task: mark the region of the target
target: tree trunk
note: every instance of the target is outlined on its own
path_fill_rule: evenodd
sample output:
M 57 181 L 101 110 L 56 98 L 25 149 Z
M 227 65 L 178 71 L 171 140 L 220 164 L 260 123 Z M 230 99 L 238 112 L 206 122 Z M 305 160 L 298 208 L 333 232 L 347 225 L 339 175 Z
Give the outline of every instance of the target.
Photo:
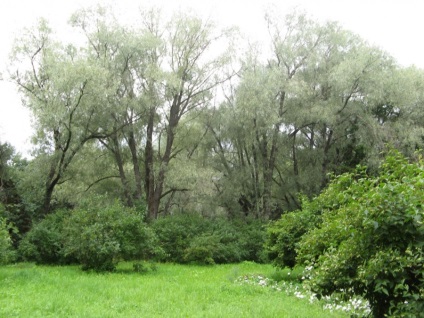
M 57 183 L 58 182 L 54 183 L 49 183 L 46 185 L 46 189 L 44 195 L 42 211 L 43 217 L 51 212 L 51 204 L 52 196 L 54 189 L 54 188 Z
M 123 161 L 119 145 L 119 141 L 116 135 L 116 134 L 112 136 L 113 148 L 113 152 L 115 159 L 116 163 L 118 167 L 120 179 L 123 187 L 124 195 L 126 202 L 129 207 L 133 206 L 133 202 L 131 193 L 128 181 L 125 173 Z
M 169 115 L 169 124 L 166 130 L 166 134 L 167 134 L 165 151 L 163 156 L 158 155 L 160 164 L 159 171 L 157 178 L 153 176 L 152 166 L 153 168 L 153 148 L 152 144 L 153 130 L 153 121 L 155 113 L 153 108 L 151 111 L 149 118 L 147 133 L 146 154 L 147 165 L 146 166 L 146 179 L 148 179 L 148 218 L 152 220 L 157 218 L 159 211 L 160 201 L 162 197 L 166 171 L 171 158 L 171 154 L 175 136 L 175 129 L 179 122 L 180 116 L 180 108 L 182 96 L 182 90 L 180 93 L 174 96 Z
M 137 147 L 134 134 L 134 131 L 131 129 L 129 133 L 128 139 L 128 143 L 131 154 L 135 181 L 135 194 L 134 196 L 136 200 L 141 200 L 142 198 L 142 178 L 140 170 L 140 164 L 139 159 L 137 153 Z
M 329 156 L 328 154 L 331 147 L 332 140 L 333 134 L 333 130 L 329 129 L 328 137 L 326 132 L 327 128 L 325 126 L 324 131 L 325 145 L 323 151 L 322 172 L 322 177 L 321 188 L 325 187 L 327 183 L 327 177 L 329 160 Z
M 154 196 L 155 192 L 155 183 L 154 166 L 153 143 L 153 129 L 154 125 L 155 109 L 151 107 L 149 114 L 147 126 L 146 138 L 145 155 L 145 179 L 144 183 L 147 202 L 148 210 L 148 219 L 154 219 L 157 214 L 158 207 L 156 207 L 154 202 L 155 200 Z

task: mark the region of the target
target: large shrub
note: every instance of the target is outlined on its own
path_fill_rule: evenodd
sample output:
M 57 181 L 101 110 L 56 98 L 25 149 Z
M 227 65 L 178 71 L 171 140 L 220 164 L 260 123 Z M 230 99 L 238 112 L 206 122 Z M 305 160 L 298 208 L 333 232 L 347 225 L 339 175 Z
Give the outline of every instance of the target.
M 143 259 L 149 259 L 160 255 L 162 251 L 158 244 L 157 238 L 152 229 L 150 229 L 144 221 L 144 213 L 132 208 L 124 207 L 120 202 L 116 202 L 105 207 L 101 207 L 97 205 L 82 207 L 73 211 L 71 216 L 67 219 L 67 223 L 65 229 L 66 240 L 65 247 L 66 254 L 74 256 L 79 262 L 84 270 L 110 271 L 115 269 L 116 265 L 120 260 Z
M 26 261 L 33 261 L 39 264 L 69 264 L 76 260 L 70 256 L 66 256 L 64 252 L 64 245 L 65 241 L 64 230 L 64 222 L 70 212 L 66 210 L 59 210 L 54 213 L 47 215 L 44 219 L 33 225 L 31 229 L 23 238 L 20 243 L 18 250 L 20 258 Z
M 266 238 L 266 227 L 267 223 L 265 223 L 261 220 L 257 219 L 248 219 L 246 220 L 242 219 L 232 221 L 232 224 L 237 232 L 240 234 L 239 241 L 239 247 L 242 251 L 242 260 L 258 262 L 259 263 L 264 263 L 269 261 L 268 256 L 266 252 L 264 247 Z
M 290 212 L 282 215 L 280 219 L 269 224 L 267 230 L 267 234 L 265 246 L 269 259 L 275 266 L 283 268 L 288 267 L 293 268 L 296 264 L 296 258 L 297 254 L 296 249 L 297 244 L 305 233 L 314 227 L 320 222 L 321 209 L 314 201 L 308 202 L 305 197 L 302 204 L 303 209 Z
M 424 254 L 423 250 L 424 238 L 423 214 L 424 182 L 424 163 L 421 159 L 414 163 L 410 163 L 398 153 L 392 151 L 379 170 L 379 175 L 374 177 L 366 175 L 365 169 L 358 169 L 355 173 L 345 174 L 333 180 L 331 186 L 341 191 L 325 192 L 329 200 L 319 201 L 324 205 L 330 202 L 338 202 L 330 210 L 323 205 L 322 223 L 304 235 L 298 245 L 298 261 L 304 264 L 313 266 L 309 283 L 312 290 L 322 296 L 342 291 L 345 295 L 359 294 L 366 298 L 371 304 L 374 317 L 396 316 L 401 317 L 419 317 L 424 310 Z
M 348 189 L 351 184 L 358 178 L 362 177 L 366 170 L 359 170 L 352 177 L 346 178 L 339 178 L 337 182 L 330 183 L 326 189 L 324 189 L 320 195 L 309 201 L 306 197 L 302 197 L 302 209 L 293 211 L 282 215 L 280 219 L 270 224 L 267 229 L 267 236 L 265 246 L 269 258 L 275 266 L 283 268 L 288 267 L 293 267 L 296 265 L 297 249 L 297 245 L 305 233 L 322 223 L 321 215 L 324 213 L 331 213 L 331 211 L 335 211 L 340 207 L 344 205 L 349 198 L 344 195 L 338 195 Z
M 240 242 L 243 230 L 242 228 L 236 228 L 233 223 L 223 218 L 215 218 L 213 219 L 205 219 L 204 221 L 207 226 L 205 231 L 191 240 L 189 245 L 184 252 L 184 257 L 185 261 L 190 262 L 210 264 L 217 263 L 232 263 L 239 262 L 244 259 L 244 250 Z
M 185 251 L 190 245 L 193 239 L 199 236 L 207 230 L 207 224 L 205 221 L 200 215 L 193 213 L 187 213 L 185 214 L 177 214 L 161 218 L 153 222 L 152 226 L 156 233 L 160 242 L 160 246 L 164 249 L 166 256 L 164 260 L 178 263 L 182 263 L 186 262 L 185 255 Z

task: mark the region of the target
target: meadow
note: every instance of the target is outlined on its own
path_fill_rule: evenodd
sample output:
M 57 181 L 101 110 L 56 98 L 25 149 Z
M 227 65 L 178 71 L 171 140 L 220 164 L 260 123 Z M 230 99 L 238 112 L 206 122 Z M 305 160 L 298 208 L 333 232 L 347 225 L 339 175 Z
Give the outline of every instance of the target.
M 22 263 L 0 267 L 0 317 L 168 317 L 327 317 L 348 317 L 347 313 L 324 310 L 322 303 L 316 301 L 312 303 L 306 298 L 302 299 L 278 289 L 265 286 L 262 280 L 257 284 L 242 283 L 246 277 L 270 277 L 276 271 L 272 266 L 247 262 L 237 264 L 206 266 L 166 264 L 160 264 L 146 271 L 134 272 L 132 263 L 121 263 L 115 272 L 109 273 L 84 272 L 77 266 L 41 266 L 30 263 Z

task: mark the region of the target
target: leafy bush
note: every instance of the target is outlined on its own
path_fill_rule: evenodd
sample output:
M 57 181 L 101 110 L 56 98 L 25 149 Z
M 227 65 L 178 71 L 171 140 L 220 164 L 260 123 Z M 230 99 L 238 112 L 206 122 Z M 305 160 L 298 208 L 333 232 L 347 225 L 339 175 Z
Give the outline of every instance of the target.
M 260 263 L 268 262 L 268 256 L 265 251 L 264 246 L 266 238 L 266 227 L 264 222 L 260 220 L 256 219 L 248 219 L 246 220 L 235 220 L 231 222 L 235 232 L 239 235 L 237 243 L 237 247 L 240 251 L 241 255 L 240 261 L 252 261 Z
M 220 245 L 219 238 L 213 235 L 204 234 L 197 237 L 193 238 L 188 248 L 184 249 L 184 261 L 186 262 L 193 263 L 210 265 L 215 264 L 214 255 L 218 249 L 218 245 Z
M 424 310 L 424 256 L 423 247 L 424 243 L 423 208 L 424 186 L 424 163 L 422 159 L 415 163 L 410 163 L 397 152 L 391 152 L 381 166 L 378 176 L 372 177 L 367 175 L 364 169 L 360 168 L 354 173 L 345 174 L 334 179 L 323 196 L 318 197 L 317 202 L 323 205 L 322 223 L 304 235 L 298 245 L 298 260 L 305 265 L 313 265 L 309 285 L 312 290 L 321 295 L 329 295 L 342 291 L 346 296 L 361 295 L 369 301 L 374 317 L 394 316 L 405 317 L 418 317 Z M 333 208 L 327 209 L 330 203 Z
M 205 221 L 200 215 L 188 213 L 186 214 L 177 214 L 158 219 L 151 225 L 157 235 L 161 246 L 165 252 L 166 256 L 163 260 L 179 263 L 186 263 L 185 254 L 185 250 L 190 247 L 191 242 L 195 237 L 199 236 L 207 230 L 207 224 Z
M 214 262 L 219 264 L 226 263 L 235 263 L 244 260 L 245 253 L 241 243 L 241 239 L 243 232 L 243 227 L 241 226 L 237 228 L 233 222 L 223 218 L 215 218 L 209 220 L 208 231 L 203 235 L 205 244 L 207 242 L 213 256 L 211 256 Z
M 12 262 L 15 258 L 15 253 L 12 247 L 12 242 L 10 237 L 9 230 L 12 226 L 6 222 L 6 219 L 2 218 L 0 218 L 0 264 L 6 264 Z
M 81 208 L 74 210 L 67 222 L 65 229 L 67 239 L 65 245 L 66 254 L 75 256 L 82 266 L 84 270 L 92 269 L 98 271 L 110 271 L 114 270 L 118 262 L 122 259 L 128 260 L 135 259 L 148 259 L 159 255 L 163 252 L 159 246 L 157 238 L 153 230 L 148 227 L 143 220 L 144 214 L 134 209 L 128 208 L 117 202 L 101 209 L 99 206 Z
M 294 267 L 296 263 L 296 246 L 297 244 L 305 233 L 319 223 L 321 213 L 320 209 L 314 209 L 314 202 L 311 203 L 303 199 L 303 210 L 290 212 L 282 215 L 280 219 L 270 224 L 267 229 L 267 237 L 265 247 L 269 258 L 275 266 L 283 268 L 286 267 Z
M 338 194 L 346 190 L 356 178 L 361 177 L 364 171 L 357 171 L 360 173 L 351 178 L 339 178 L 339 182 L 330 183 L 326 189 L 317 197 L 310 201 L 305 197 L 302 198 L 302 209 L 293 211 L 282 215 L 280 219 L 272 223 L 268 226 L 265 247 L 269 258 L 275 266 L 283 268 L 286 267 L 294 267 L 296 264 L 297 250 L 297 246 L 304 234 L 322 223 L 322 219 L 321 214 L 334 211 L 346 203 L 347 197 Z
M 21 241 L 18 249 L 19 255 L 24 261 L 33 261 L 39 264 L 68 264 L 74 262 L 74 258 L 65 255 L 64 250 L 65 237 L 64 236 L 64 222 L 70 212 L 65 210 L 60 210 L 48 215 L 41 221 L 33 225 L 32 229 L 27 233 Z
M 184 261 L 202 264 L 212 264 L 233 263 L 243 261 L 245 254 L 241 242 L 242 228 L 236 228 L 234 224 L 223 218 L 218 218 L 216 219 L 205 219 L 204 221 L 207 226 L 206 231 L 200 235 L 192 239 L 188 247 L 184 252 Z

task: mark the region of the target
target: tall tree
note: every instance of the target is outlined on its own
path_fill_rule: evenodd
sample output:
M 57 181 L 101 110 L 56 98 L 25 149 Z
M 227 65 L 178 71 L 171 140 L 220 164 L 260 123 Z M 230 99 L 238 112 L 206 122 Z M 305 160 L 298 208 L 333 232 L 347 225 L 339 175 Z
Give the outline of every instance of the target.
M 166 75 L 162 91 L 164 103 L 157 111 L 162 115 L 158 132 L 160 137 L 158 146 L 157 161 L 153 161 L 153 132 L 151 128 L 155 113 L 150 113 L 147 132 L 147 141 L 145 151 L 146 187 L 150 217 L 154 218 L 158 216 L 160 202 L 164 194 L 165 178 L 169 163 L 182 150 L 175 147 L 175 140 L 178 136 L 178 127 L 182 118 L 187 114 L 196 109 L 207 106 L 213 96 L 212 92 L 219 85 L 223 83 L 231 77 L 226 68 L 231 63 L 231 56 L 229 52 L 228 31 L 216 31 L 212 23 L 195 17 L 183 15 L 177 15 L 168 25 L 165 32 L 166 54 L 163 58 Z M 224 50 L 220 50 L 218 55 L 214 54 L 213 49 L 219 49 L 219 45 L 224 45 Z
M 135 192 L 135 198 L 141 198 L 142 194 L 141 182 L 144 176 L 144 190 L 150 218 L 155 219 L 159 213 L 160 203 L 164 196 L 171 192 L 164 191 L 166 185 L 165 180 L 169 164 L 181 150 L 175 148 L 175 141 L 178 137 L 178 127 L 182 118 L 187 114 L 200 107 L 205 107 L 213 96 L 211 91 L 231 76 L 225 71 L 231 60 L 228 41 L 229 31 L 216 31 L 212 23 L 192 16 L 180 14 L 175 16 L 166 24 L 162 26 L 160 13 L 156 11 L 143 12 L 139 29 L 130 31 L 100 19 L 93 19 L 92 14 L 87 16 L 86 12 L 79 13 L 74 19 L 75 24 L 80 26 L 88 36 L 91 53 L 109 69 L 119 84 L 117 90 L 109 102 L 113 102 L 120 111 L 111 112 L 112 120 L 116 133 L 99 140 L 114 154 L 124 187 L 127 182 L 121 148 L 125 145 L 129 152 L 133 169 Z M 128 204 L 132 204 L 133 198 L 129 188 L 125 190 Z M 91 27 L 89 21 L 97 21 Z M 144 167 L 143 172 L 140 168 L 142 163 Z M 220 49 L 219 45 L 224 45 L 224 49 Z
M 245 178 L 235 177 L 244 185 L 239 188 L 238 201 L 242 209 L 262 218 L 274 217 L 285 210 L 297 208 L 297 193 L 302 192 L 309 195 L 316 194 L 327 182 L 326 176 L 330 172 L 339 172 L 353 167 L 365 158 L 365 154 L 382 145 L 382 138 L 377 134 L 378 123 L 373 112 L 376 103 L 375 96 L 381 96 L 384 86 L 383 79 L 389 77 L 395 69 L 391 59 L 378 49 L 372 47 L 353 34 L 342 29 L 335 23 L 320 24 L 301 14 L 294 13 L 287 16 L 281 24 L 277 18 L 267 17 L 272 47 L 271 54 L 265 64 L 261 61 L 260 54 L 252 54 L 246 61 L 240 82 L 222 110 L 238 121 L 223 119 L 227 132 L 219 132 L 216 127 L 211 129 L 217 143 L 216 148 L 227 176 L 232 179 L 242 170 Z
M 97 136 L 98 130 L 97 122 L 105 110 L 106 85 L 102 80 L 107 77 L 103 68 L 87 59 L 83 51 L 79 51 L 73 45 L 63 45 L 53 40 L 52 33 L 45 20 L 41 20 L 35 30 L 29 30 L 14 48 L 14 55 L 13 62 L 16 68 L 12 73 L 12 78 L 17 84 L 24 98 L 25 104 L 33 113 L 35 120 L 36 136 L 35 141 L 38 146 L 38 156 L 46 159 L 46 169 L 44 179 L 44 191 L 42 209 L 43 214 L 50 212 L 52 196 L 55 188 L 59 183 L 66 181 L 66 172 L 75 155 L 79 152 L 85 143 Z

